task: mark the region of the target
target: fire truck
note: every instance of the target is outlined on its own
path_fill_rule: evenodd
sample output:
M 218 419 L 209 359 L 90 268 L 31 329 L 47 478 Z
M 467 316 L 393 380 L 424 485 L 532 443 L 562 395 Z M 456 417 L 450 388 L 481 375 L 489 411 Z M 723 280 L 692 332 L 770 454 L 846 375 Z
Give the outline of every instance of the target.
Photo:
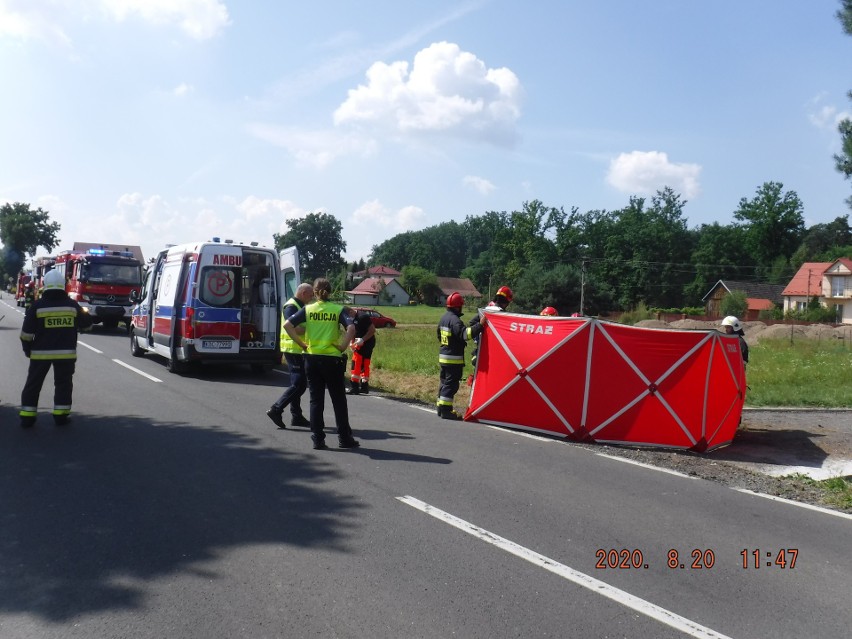
M 139 292 L 142 286 L 142 270 L 143 261 L 141 249 L 137 246 L 118 247 L 113 245 L 75 242 L 71 250 L 60 251 L 53 266 L 65 276 L 66 288 L 70 298 L 75 300 L 89 313 L 95 324 L 101 324 L 107 328 L 115 328 L 122 322 L 130 331 L 131 307 L 131 291 Z

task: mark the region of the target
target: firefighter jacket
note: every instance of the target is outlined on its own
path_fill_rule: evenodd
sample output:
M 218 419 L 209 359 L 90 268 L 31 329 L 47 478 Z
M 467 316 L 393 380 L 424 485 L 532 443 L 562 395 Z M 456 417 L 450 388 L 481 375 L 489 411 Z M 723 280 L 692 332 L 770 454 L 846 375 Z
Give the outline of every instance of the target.
M 280 349 L 283 353 L 298 354 L 302 354 L 302 350 L 289 336 L 286 332 L 283 327 L 284 322 L 304 307 L 303 303 L 293 296 L 284 304 L 281 323 L 282 327 L 280 335 Z
M 76 356 L 77 333 L 90 327 L 93 321 L 85 311 L 62 290 L 51 289 L 44 292 L 43 296 L 26 310 L 20 336 L 24 353 L 33 360 L 75 360 Z
M 460 318 L 460 312 L 449 308 L 439 321 L 437 328 L 437 337 L 440 343 L 439 358 L 439 363 L 443 365 L 447 364 L 454 365 L 464 365 L 464 351 L 467 340 L 477 337 L 482 329 L 482 325 L 478 323 L 474 326 L 466 327 Z

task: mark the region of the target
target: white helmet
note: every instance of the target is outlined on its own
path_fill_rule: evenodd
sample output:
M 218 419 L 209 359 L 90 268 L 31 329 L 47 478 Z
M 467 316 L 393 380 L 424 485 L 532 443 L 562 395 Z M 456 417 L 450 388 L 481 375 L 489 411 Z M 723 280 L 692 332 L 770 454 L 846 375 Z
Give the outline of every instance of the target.
M 64 290 L 65 286 L 65 280 L 62 274 L 58 270 L 54 269 L 45 274 L 43 281 L 44 290 L 57 289 Z
M 724 326 L 731 326 L 734 332 L 742 331 L 742 325 L 738 318 L 734 316 L 727 316 L 722 320 L 721 325 Z

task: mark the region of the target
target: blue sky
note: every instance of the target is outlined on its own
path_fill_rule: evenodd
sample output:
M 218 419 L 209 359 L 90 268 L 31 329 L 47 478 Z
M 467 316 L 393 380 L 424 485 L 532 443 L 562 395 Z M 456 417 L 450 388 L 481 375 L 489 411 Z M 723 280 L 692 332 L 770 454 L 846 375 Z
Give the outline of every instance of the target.
M 619 209 L 634 195 L 647 196 L 667 185 L 684 195 L 688 224 L 730 223 L 741 197 L 751 198 L 765 181 L 779 181 L 802 198 L 807 226 L 846 214 L 852 185 L 834 170 L 832 155 L 840 150 L 837 121 L 852 116 L 852 42 L 835 17 L 839 0 L 677 0 L 473 1 L 469 2 L 209 0 L 0 0 L 0 202 L 25 202 L 44 209 L 62 225 L 60 250 L 75 241 L 139 244 L 147 257 L 167 245 L 219 236 L 271 245 L 273 233 L 287 231 L 285 220 L 312 212 L 332 213 L 341 221 L 349 260 L 367 257 L 372 246 L 398 233 L 490 211 L 513 211 L 532 198 L 565 210 Z

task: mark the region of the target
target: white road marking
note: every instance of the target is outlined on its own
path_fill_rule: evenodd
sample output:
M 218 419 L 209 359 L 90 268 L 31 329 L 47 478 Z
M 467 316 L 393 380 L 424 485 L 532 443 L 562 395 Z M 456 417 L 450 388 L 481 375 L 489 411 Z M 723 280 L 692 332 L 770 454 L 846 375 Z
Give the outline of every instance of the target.
M 136 368 L 117 359 L 113 359 L 112 361 L 142 376 L 152 381 L 160 383 L 163 381 L 157 378 L 142 371 Z
M 804 503 L 755 492 L 744 489 L 732 488 L 737 491 L 755 495 L 790 505 L 797 506 L 840 517 L 852 519 L 852 515 L 841 512 Z M 688 475 L 662 467 L 655 466 L 616 456 L 590 450 L 593 454 L 610 459 L 636 465 L 645 468 L 674 475 L 679 477 L 691 479 L 700 479 L 700 477 Z M 480 423 L 479 425 L 513 434 L 544 441 L 550 441 L 560 443 L 570 443 L 557 439 L 537 436 L 507 428 L 502 428 Z M 412 407 L 428 412 L 433 412 L 429 408 L 418 406 Z M 837 476 L 836 467 L 831 469 L 836 472 L 830 476 Z M 585 451 L 589 448 L 580 448 Z M 758 468 L 758 472 L 764 472 Z M 788 470 L 786 474 L 793 471 Z
M 398 500 L 469 534 L 576 584 L 625 606 L 693 637 L 704 639 L 711 638 L 730 639 L 724 635 L 606 583 L 567 566 L 445 512 L 411 496 L 401 496 Z
M 103 354 L 103 351 L 99 350 L 88 344 L 82 341 L 78 340 L 78 344 L 79 344 L 85 347 L 98 354 Z
M 768 499 L 773 501 L 777 501 L 791 505 L 813 510 L 826 514 L 832 515 L 852 520 L 852 514 L 848 514 L 843 512 L 833 510 L 805 503 L 795 501 L 775 496 L 752 491 L 741 488 L 734 488 L 736 491 Z

